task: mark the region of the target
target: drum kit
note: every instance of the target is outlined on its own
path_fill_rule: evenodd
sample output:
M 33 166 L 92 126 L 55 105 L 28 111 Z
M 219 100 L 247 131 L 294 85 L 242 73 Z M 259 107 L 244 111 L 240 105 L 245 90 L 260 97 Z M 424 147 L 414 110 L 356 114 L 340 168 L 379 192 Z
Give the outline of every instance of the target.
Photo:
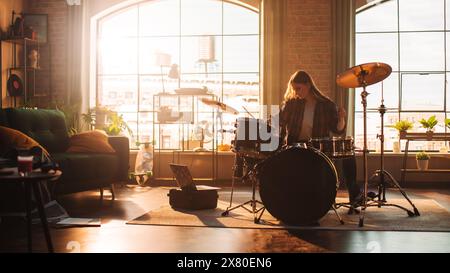
M 339 182 L 338 176 L 333 160 L 356 156 L 353 137 L 349 136 L 344 137 L 314 138 L 309 141 L 288 146 L 281 146 L 282 141 L 274 132 L 268 123 L 258 119 L 245 117 L 237 119 L 236 123 L 235 138 L 232 142 L 232 151 L 242 158 L 249 171 L 242 177 L 251 181 L 253 190 L 251 200 L 232 207 L 234 184 L 233 176 L 230 205 L 222 215 L 227 216 L 229 212 L 238 208 L 243 208 L 254 215 L 254 222 L 259 223 L 265 209 L 274 217 L 286 224 L 293 225 L 305 225 L 318 222 L 330 209 L 334 210 L 339 221 L 344 224 L 336 209 L 343 206 L 357 209 L 352 203 L 335 203 Z M 384 115 L 388 109 L 384 105 L 383 97 L 379 110 L 381 117 L 381 133 L 378 137 L 381 143 L 381 169 L 376 171 L 371 178 L 378 177 L 378 194 L 374 196 L 368 196 L 368 189 L 369 179 L 368 175 L 367 118 L 367 86 L 383 81 L 391 74 L 392 70 L 390 66 L 383 63 L 376 62 L 358 65 L 349 69 L 338 75 L 336 81 L 339 86 L 346 88 L 362 88 L 361 96 L 363 109 L 363 129 L 364 139 L 362 152 L 363 159 L 364 194 L 361 207 L 359 223 L 360 228 L 364 225 L 365 212 L 368 207 L 375 207 L 390 206 L 399 208 L 407 212 L 408 216 L 420 216 L 419 212 L 395 179 L 384 168 Z M 391 204 L 386 201 L 385 190 L 388 185 L 397 188 L 413 208 L 414 212 L 396 204 Z M 272 138 L 279 138 L 279 145 L 270 151 L 263 151 L 262 145 L 269 141 L 257 134 L 251 136 L 251 132 L 260 132 L 261 128 L 266 130 Z M 237 110 L 220 102 L 206 101 L 204 103 L 218 108 L 227 113 L 238 114 Z M 261 201 L 256 200 L 256 187 L 258 183 Z M 246 208 L 249 204 L 251 209 Z M 386 176 L 390 181 L 389 185 Z

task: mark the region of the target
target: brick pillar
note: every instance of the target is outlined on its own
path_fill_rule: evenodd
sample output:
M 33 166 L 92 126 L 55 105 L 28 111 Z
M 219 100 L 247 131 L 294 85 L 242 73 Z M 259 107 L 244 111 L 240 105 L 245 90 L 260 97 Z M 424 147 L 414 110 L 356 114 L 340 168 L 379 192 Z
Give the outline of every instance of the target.
M 288 0 L 287 53 L 287 71 L 291 74 L 298 69 L 305 70 L 311 74 L 319 88 L 331 98 L 335 95 L 330 93 L 332 83 L 330 82 L 332 70 L 332 21 L 332 4 L 330 0 Z

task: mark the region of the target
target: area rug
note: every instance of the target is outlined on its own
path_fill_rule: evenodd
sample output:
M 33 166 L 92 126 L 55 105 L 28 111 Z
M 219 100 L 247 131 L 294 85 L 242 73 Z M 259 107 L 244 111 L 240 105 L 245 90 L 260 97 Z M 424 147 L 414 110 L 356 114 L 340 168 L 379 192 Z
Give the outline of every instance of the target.
M 241 208 L 233 211 L 226 217 L 221 215 L 230 203 L 219 201 L 217 209 L 211 210 L 200 210 L 196 211 L 180 210 L 175 210 L 167 205 L 151 211 L 129 222 L 126 224 L 141 225 L 176 226 L 195 227 L 238 228 L 255 229 L 289 229 L 312 230 L 352 230 L 375 231 L 405 231 L 450 232 L 450 213 L 443 207 L 435 201 L 431 199 L 414 199 L 413 202 L 420 212 L 421 216 L 415 217 L 408 217 L 406 212 L 394 207 L 371 207 L 366 210 L 364 227 L 359 227 L 359 214 L 348 215 L 346 207 L 337 210 L 344 221 L 341 225 L 332 209 L 319 221 L 319 225 L 315 226 L 292 226 L 284 225 L 266 211 L 263 215 L 260 223 L 254 223 L 252 214 Z M 410 208 L 406 200 L 398 199 L 393 199 L 388 202 Z M 338 198 L 336 202 L 344 202 L 347 200 Z

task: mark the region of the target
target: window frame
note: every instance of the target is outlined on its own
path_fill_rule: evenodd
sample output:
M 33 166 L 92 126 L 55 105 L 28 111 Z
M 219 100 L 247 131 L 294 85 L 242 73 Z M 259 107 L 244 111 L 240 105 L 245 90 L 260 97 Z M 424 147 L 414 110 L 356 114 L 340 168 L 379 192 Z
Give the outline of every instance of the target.
M 182 56 L 182 42 L 183 38 L 203 37 L 215 36 L 221 38 L 221 50 L 219 58 L 221 67 L 220 72 L 208 72 L 208 75 L 220 75 L 220 94 L 216 94 L 222 102 L 227 95 L 225 91 L 224 77 L 233 77 L 233 75 L 249 75 L 258 77 L 258 101 L 262 102 L 262 89 L 260 85 L 262 76 L 261 65 L 261 37 L 260 10 L 244 2 L 233 0 L 209 0 L 221 3 L 221 34 L 182 34 L 181 21 L 182 11 L 181 0 L 164 0 L 167 1 L 178 1 L 180 24 L 177 35 L 145 35 L 140 32 L 140 6 L 155 0 L 146 0 L 132 3 L 128 5 L 119 5 L 118 8 L 110 10 L 95 19 L 92 23 L 91 30 L 93 33 L 91 35 L 95 40 L 91 45 L 91 54 L 95 55 L 94 61 L 91 65 L 91 68 L 95 68 L 93 73 L 91 72 L 92 79 L 90 84 L 89 107 L 101 107 L 100 86 L 102 77 L 114 76 L 119 77 L 128 76 L 137 78 L 137 101 L 135 111 L 131 112 L 127 111 L 120 111 L 119 114 L 136 114 L 137 127 L 133 128 L 135 140 L 140 141 L 140 131 L 139 126 L 140 120 L 140 116 L 148 114 L 154 117 L 156 113 L 154 107 L 150 110 L 141 110 L 140 100 L 144 91 L 141 87 L 142 78 L 149 77 L 161 77 L 161 73 L 141 73 L 139 57 L 140 44 L 144 38 L 178 38 L 179 48 L 179 55 L 177 60 L 173 60 L 173 63 L 178 63 L 180 76 L 178 80 L 178 89 L 181 85 L 181 80 L 183 76 L 201 75 L 206 74 L 202 72 L 182 72 L 181 64 Z M 116 73 L 99 73 L 101 61 L 100 44 L 102 39 L 101 30 L 101 23 L 104 19 L 114 15 L 133 7 L 137 8 L 138 15 L 136 27 L 137 27 L 137 35 L 130 38 L 137 38 L 137 73 L 128 74 Z M 257 71 L 238 71 L 226 72 L 223 70 L 224 66 L 224 37 L 257 37 L 258 45 L 258 64 Z M 258 14 L 258 33 L 238 34 L 224 34 L 224 21 L 225 3 L 229 4 L 254 12 Z M 131 145 L 130 145 L 131 149 L 139 149 Z M 153 97 L 149 99 L 153 102 Z M 251 114 L 260 114 L 255 112 Z
M 417 30 L 400 30 L 400 20 L 401 12 L 400 5 L 408 2 L 404 0 L 377 0 L 369 3 L 357 9 L 354 16 L 356 16 L 368 9 L 373 8 L 380 4 L 391 1 L 396 1 L 397 9 L 397 21 L 395 31 L 357 31 L 355 26 L 355 43 L 358 38 L 358 35 L 383 34 L 397 34 L 397 59 L 395 65 L 399 70 L 393 70 L 392 73 L 398 73 L 398 109 L 394 111 L 398 116 L 398 120 L 402 119 L 402 114 L 409 113 L 423 112 L 424 113 L 435 113 L 444 114 L 444 118 L 450 118 L 450 107 L 447 102 L 450 95 L 447 87 L 450 70 L 449 64 L 447 60 L 450 56 L 449 48 L 450 42 L 446 37 L 449 37 L 450 29 L 447 29 L 447 21 L 450 20 L 450 10 L 448 10 L 449 0 L 443 0 L 444 12 L 444 24 L 443 29 Z M 443 70 L 422 70 L 414 71 L 402 70 L 401 49 L 402 51 L 401 40 L 401 33 L 442 33 L 444 36 L 443 52 L 444 56 L 444 66 Z M 444 98 L 444 106 L 443 110 L 402 110 L 402 100 L 403 90 L 402 77 L 406 74 L 444 74 L 444 88 L 443 92 Z M 356 124 L 356 118 L 359 113 L 360 116 L 363 112 L 362 109 L 358 111 L 355 110 L 353 114 L 354 124 Z M 359 93 L 355 91 L 355 102 L 359 102 Z M 450 129 L 449 129 L 444 126 L 445 133 L 450 133 Z M 355 127 L 354 134 L 355 140 L 357 133 L 356 128 Z M 356 50 L 356 46 L 354 54 L 356 63 Z

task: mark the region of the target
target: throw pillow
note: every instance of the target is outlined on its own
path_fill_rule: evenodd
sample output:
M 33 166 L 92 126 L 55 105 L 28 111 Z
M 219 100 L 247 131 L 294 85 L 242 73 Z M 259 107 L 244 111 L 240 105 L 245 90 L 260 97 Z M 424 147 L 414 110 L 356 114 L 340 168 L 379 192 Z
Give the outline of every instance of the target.
M 97 130 L 91 131 L 84 132 L 74 135 L 70 138 L 69 147 L 67 152 L 72 153 L 114 153 L 116 152 L 113 148 L 108 141 L 108 135 L 104 131 Z
M 49 154 L 46 149 L 33 139 L 32 138 L 17 130 L 6 127 L 0 126 L 0 156 L 7 154 L 11 152 L 11 150 L 22 149 L 26 149 L 30 150 L 33 148 L 37 147 L 42 150 L 42 152 L 45 156 L 45 157 L 49 158 Z

